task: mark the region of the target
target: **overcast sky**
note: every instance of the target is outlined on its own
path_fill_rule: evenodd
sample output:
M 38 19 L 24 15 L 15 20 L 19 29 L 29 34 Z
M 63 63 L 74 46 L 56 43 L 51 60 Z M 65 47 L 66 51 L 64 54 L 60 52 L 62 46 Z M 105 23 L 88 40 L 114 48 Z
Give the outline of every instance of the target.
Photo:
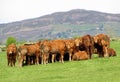
M 5 23 L 9 22 L 18 21 L 26 19 L 38 17 L 48 14 L 55 13 L 53 12 L 68 11 L 74 9 L 81 9 L 94 10 L 103 12 L 112 13 L 120 14 L 120 0 L 0 0 L 0 23 Z

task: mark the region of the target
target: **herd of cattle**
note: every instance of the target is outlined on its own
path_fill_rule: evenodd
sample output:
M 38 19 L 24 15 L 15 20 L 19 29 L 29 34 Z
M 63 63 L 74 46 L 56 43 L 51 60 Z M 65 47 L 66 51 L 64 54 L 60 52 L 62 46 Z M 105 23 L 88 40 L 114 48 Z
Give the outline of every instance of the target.
M 105 57 L 116 56 L 116 53 L 114 49 L 110 48 L 110 37 L 109 39 L 108 35 L 103 34 L 99 34 L 95 36 L 87 35 L 83 36 L 79 38 L 73 39 L 68 39 L 44 40 L 37 42 L 33 44 L 27 44 L 21 45 L 17 48 L 18 47 L 14 44 L 10 44 L 7 48 L 7 54 L 8 66 L 15 66 L 16 60 L 18 61 L 18 65 L 21 67 L 25 65 L 38 64 L 46 64 L 52 62 L 52 63 L 58 61 L 64 63 L 65 58 L 66 59 L 70 61 L 79 60 L 84 60 L 91 59 L 93 54 L 98 54 L 99 57 Z

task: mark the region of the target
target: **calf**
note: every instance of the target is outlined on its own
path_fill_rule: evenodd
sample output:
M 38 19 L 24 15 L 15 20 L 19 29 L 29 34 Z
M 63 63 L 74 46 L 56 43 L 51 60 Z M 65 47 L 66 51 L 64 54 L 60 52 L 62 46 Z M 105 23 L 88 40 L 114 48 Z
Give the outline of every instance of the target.
M 108 48 L 108 51 L 109 57 L 114 56 L 116 56 L 116 51 L 114 49 L 110 48 Z
M 89 59 L 89 57 L 86 52 L 87 51 L 79 51 L 77 52 L 73 55 L 72 60 L 85 60 Z

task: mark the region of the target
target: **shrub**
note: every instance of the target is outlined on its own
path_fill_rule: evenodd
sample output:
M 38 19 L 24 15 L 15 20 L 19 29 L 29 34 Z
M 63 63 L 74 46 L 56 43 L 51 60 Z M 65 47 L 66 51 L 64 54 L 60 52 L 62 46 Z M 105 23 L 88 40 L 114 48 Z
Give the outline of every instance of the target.
M 12 37 L 8 37 L 6 41 L 6 46 L 10 45 L 12 43 L 16 44 L 16 38 Z

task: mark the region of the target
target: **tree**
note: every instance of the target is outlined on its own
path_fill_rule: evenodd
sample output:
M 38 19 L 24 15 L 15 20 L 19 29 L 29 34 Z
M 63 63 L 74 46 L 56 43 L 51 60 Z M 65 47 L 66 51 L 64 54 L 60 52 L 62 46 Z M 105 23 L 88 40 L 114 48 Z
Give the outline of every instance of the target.
M 6 46 L 10 45 L 12 43 L 16 44 L 16 38 L 12 37 L 8 37 L 6 42 Z

